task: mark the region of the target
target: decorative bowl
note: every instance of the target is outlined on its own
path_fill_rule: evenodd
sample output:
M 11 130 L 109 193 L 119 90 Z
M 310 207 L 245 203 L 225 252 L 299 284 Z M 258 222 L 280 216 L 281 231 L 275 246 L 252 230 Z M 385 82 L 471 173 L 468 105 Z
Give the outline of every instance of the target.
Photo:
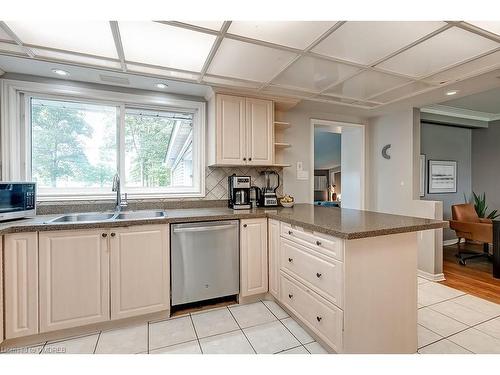
M 288 208 L 290 208 L 294 206 L 294 202 L 284 202 L 280 201 L 280 203 L 283 207 Z

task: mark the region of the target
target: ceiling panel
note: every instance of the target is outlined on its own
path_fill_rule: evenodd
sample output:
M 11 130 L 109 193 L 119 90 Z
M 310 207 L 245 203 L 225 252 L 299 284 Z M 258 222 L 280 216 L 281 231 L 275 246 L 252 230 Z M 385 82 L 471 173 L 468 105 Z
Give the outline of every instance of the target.
M 264 41 L 282 45 L 299 49 L 304 49 L 335 24 L 337 22 L 331 21 L 241 21 L 233 21 L 228 31 L 229 33 Z
M 120 31 L 126 61 L 131 61 L 179 69 L 200 72 L 206 59 L 216 38 L 216 36 L 154 22 L 131 22 L 119 22 Z
M 496 34 L 500 36 L 500 21 L 468 21 L 468 23 L 478 27 L 489 32 Z
M 412 43 L 447 24 L 443 22 L 421 22 L 377 21 L 348 21 L 312 50 L 314 52 L 332 57 L 367 65 L 371 64 Z
M 201 27 L 212 30 L 219 31 L 222 27 L 224 21 L 179 21 L 181 22 Z
M 333 87 L 325 92 L 326 94 L 339 95 L 359 99 L 365 99 L 386 90 L 400 86 L 411 81 L 407 79 L 375 71 L 366 70 L 340 84 Z
M 0 40 L 8 41 L 12 41 L 13 40 L 0 26 Z
M 272 82 L 276 84 L 297 88 L 308 91 L 319 92 L 323 90 L 337 82 L 342 80 L 352 75 L 361 69 L 348 65 L 308 56 L 302 56 L 275 79 Z
M 82 53 L 113 58 L 117 58 L 117 54 L 109 22 L 105 21 L 57 21 L 53 20 L 49 21 L 7 21 L 6 23 L 21 40 L 25 44 L 29 44 Z
M 269 85 L 260 92 L 271 95 L 286 96 L 300 98 L 311 98 L 315 96 L 315 94 L 302 91 L 285 88 L 278 86 Z
M 258 89 L 262 84 L 258 82 L 249 81 L 245 81 L 228 78 L 206 75 L 203 77 L 203 81 L 210 84 L 223 86 L 240 87 L 250 89 Z
M 500 67 L 500 51 L 498 51 L 482 57 L 469 62 L 444 71 L 424 79 L 424 81 L 434 84 L 443 84 L 449 82 L 456 81 Z
M 66 52 L 47 50 L 36 48 L 31 48 L 36 57 L 51 59 L 79 64 L 88 65 L 111 68 L 117 69 L 121 69 L 121 65 L 119 61 L 115 61 L 103 59 L 96 58 L 96 57 L 77 55 Z
M 260 82 L 266 82 L 270 80 L 295 58 L 296 54 L 284 51 L 230 39 L 224 39 L 221 44 L 209 68 L 208 73 Z
M 386 92 L 376 96 L 369 98 L 375 102 L 386 103 L 398 99 L 405 97 L 411 96 L 423 91 L 427 90 L 435 86 L 431 85 L 423 82 L 413 82 L 406 85 Z
M 380 67 L 387 70 L 416 77 L 426 76 L 452 65 L 463 61 L 491 50 L 500 46 L 500 44 L 476 34 L 454 27 L 443 32 L 405 51 L 378 65 Z
M 199 78 L 199 74 L 187 72 L 181 72 L 173 70 L 162 68 L 153 67 L 141 65 L 139 64 L 127 63 L 127 70 L 132 72 L 148 74 L 149 75 L 163 76 L 165 77 L 182 79 L 191 80 L 196 80 Z

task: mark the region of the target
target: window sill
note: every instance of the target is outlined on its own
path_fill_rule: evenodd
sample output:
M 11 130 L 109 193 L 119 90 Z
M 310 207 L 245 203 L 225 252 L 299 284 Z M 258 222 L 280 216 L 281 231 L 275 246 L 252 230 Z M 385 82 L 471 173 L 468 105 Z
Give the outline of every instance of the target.
M 39 194 L 37 198 L 37 202 L 42 203 L 60 202 L 83 201 L 114 201 L 116 198 L 116 194 L 88 194 L 90 195 L 80 194 L 54 195 L 41 195 Z M 127 200 L 133 201 L 134 200 L 165 200 L 188 199 L 201 199 L 205 197 L 206 193 L 153 193 L 145 194 L 127 193 Z

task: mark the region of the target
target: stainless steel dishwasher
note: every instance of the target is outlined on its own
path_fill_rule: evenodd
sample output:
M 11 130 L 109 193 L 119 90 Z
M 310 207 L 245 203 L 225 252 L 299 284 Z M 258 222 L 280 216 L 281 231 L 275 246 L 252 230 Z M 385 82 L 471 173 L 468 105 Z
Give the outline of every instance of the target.
M 172 306 L 238 294 L 239 290 L 239 220 L 219 221 L 176 224 L 171 225 L 171 272 Z

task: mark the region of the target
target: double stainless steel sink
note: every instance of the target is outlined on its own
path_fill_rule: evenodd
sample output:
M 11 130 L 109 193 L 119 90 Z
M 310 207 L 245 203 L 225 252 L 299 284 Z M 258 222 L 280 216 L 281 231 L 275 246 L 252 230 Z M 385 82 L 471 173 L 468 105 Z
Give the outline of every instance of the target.
M 166 217 L 166 211 L 122 211 L 124 212 L 104 213 L 84 213 L 70 214 L 57 217 L 49 221 L 51 223 L 71 223 L 112 221 L 123 220 L 137 220 L 146 219 L 161 218 Z

